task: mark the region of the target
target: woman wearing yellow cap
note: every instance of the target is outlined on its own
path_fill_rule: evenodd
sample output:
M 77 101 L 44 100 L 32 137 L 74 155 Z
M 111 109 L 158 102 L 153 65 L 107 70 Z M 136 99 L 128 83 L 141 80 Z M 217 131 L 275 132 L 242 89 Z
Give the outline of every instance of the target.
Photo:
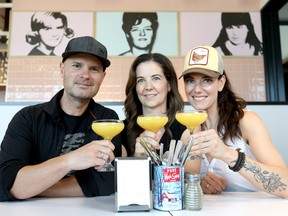
M 202 180 L 201 185 L 205 193 L 215 194 L 224 191 L 253 191 L 262 190 L 268 193 L 284 198 L 288 198 L 288 172 L 284 161 L 273 144 L 267 128 L 257 114 L 251 111 L 245 110 L 246 102 L 232 91 L 231 85 L 223 66 L 223 60 L 215 48 L 207 46 L 200 46 L 191 49 L 185 57 L 184 68 L 182 75 L 185 85 L 185 90 L 188 101 L 196 110 L 204 110 L 208 113 L 208 118 L 197 130 L 193 135 L 194 139 L 194 144 L 190 152 L 190 156 L 201 155 L 201 171 Z M 188 160 L 185 165 L 186 171 L 193 172 L 197 172 L 197 163 L 192 160 Z M 184 143 L 190 138 L 190 134 L 187 132 L 184 139 Z

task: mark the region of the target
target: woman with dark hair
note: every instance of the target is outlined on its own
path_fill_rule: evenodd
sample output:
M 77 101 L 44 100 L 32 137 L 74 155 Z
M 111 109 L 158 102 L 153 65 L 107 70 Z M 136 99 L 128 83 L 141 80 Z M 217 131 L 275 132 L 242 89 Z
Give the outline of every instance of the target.
M 224 191 L 244 191 L 251 192 L 261 190 L 280 197 L 288 198 L 288 172 L 284 161 L 274 145 L 273 144 L 266 126 L 256 113 L 245 109 L 246 105 L 245 100 L 241 98 L 234 93 L 226 72 L 225 72 L 222 58 L 215 48 L 208 46 L 199 46 L 190 50 L 185 57 L 184 68 L 182 75 L 184 78 L 185 90 L 188 101 L 196 110 L 205 110 L 208 115 L 207 119 L 197 130 L 193 135 L 194 143 L 190 152 L 190 156 L 202 155 L 200 170 L 202 179 L 201 184 L 204 193 L 214 194 Z M 192 172 L 199 170 L 192 159 L 185 163 L 185 171 Z M 183 138 L 183 142 L 190 140 L 190 134 L 184 131 Z M 192 58 L 195 56 L 201 56 L 201 58 Z
M 222 13 L 221 18 L 222 28 L 218 37 L 215 42 L 212 46 L 216 48 L 220 54 L 225 55 L 233 55 L 240 56 L 249 55 L 247 56 L 254 55 L 263 55 L 263 49 L 262 44 L 255 34 L 254 27 L 251 21 L 250 13 Z
M 144 13 L 124 12 L 123 15 L 123 23 L 122 28 L 130 48 L 130 50 L 120 54 L 120 56 L 139 55 L 145 53 L 151 53 L 155 40 L 158 27 L 158 18 L 157 13 Z
M 180 140 L 182 134 L 185 128 L 175 120 L 175 114 L 177 110 L 183 109 L 183 103 L 182 98 L 178 90 L 178 82 L 174 67 L 171 62 L 166 56 L 156 53 L 151 54 L 143 54 L 137 57 L 132 64 L 129 72 L 129 76 L 126 87 L 126 98 L 124 104 L 124 109 L 126 117 L 125 124 L 127 125 L 122 133 L 122 142 L 126 149 L 129 156 L 141 156 L 144 152 L 140 144 L 136 142 L 137 137 L 142 136 L 142 137 L 147 136 L 154 138 L 149 140 L 149 142 L 155 149 L 159 149 L 159 143 L 164 143 L 164 151 L 168 150 L 171 139 Z M 149 131 L 144 131 L 137 123 L 137 117 L 143 114 L 167 114 L 169 120 L 165 127 L 157 132 L 157 134 Z
M 27 55 L 55 55 L 54 50 L 61 42 L 64 36 L 71 39 L 74 35 L 74 31 L 70 28 L 68 28 L 68 24 L 67 19 L 65 15 L 59 12 L 35 12 L 31 18 L 31 28 L 32 32 L 31 32 L 26 35 L 26 42 L 32 45 L 36 45 Z

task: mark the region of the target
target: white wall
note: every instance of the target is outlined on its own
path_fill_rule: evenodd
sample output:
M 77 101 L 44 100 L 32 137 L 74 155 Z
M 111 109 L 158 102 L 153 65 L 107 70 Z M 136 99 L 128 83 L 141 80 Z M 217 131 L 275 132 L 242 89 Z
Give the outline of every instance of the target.
M 249 105 L 247 108 L 257 113 L 262 119 L 267 126 L 271 135 L 273 141 L 288 166 L 288 105 Z M 0 140 L 2 141 L 4 135 L 8 124 L 10 120 L 17 111 L 28 104 L 22 104 L 4 103 L 0 105 L 0 115 L 1 119 L 0 126 Z M 123 106 L 121 105 L 111 105 L 106 107 L 114 109 L 118 114 L 120 119 L 124 119 Z

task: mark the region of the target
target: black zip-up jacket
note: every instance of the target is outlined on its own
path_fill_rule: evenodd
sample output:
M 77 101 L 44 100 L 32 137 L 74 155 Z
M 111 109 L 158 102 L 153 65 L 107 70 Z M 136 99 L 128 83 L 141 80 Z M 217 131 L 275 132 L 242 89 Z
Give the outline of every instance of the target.
M 61 122 L 63 112 L 60 106 L 60 100 L 63 94 L 63 88 L 48 102 L 23 108 L 14 116 L 9 124 L 1 145 L 0 156 L 0 201 L 4 201 L 15 200 L 9 193 L 18 172 L 23 167 L 29 165 L 35 165 L 60 155 L 65 134 L 66 135 L 64 126 Z M 96 196 L 109 195 L 114 192 L 114 172 L 99 172 L 92 168 L 75 172 L 75 176 L 83 192 L 87 197 Z M 94 140 L 103 139 L 92 131 L 91 126 L 94 119 L 119 119 L 116 112 L 97 103 L 91 99 L 88 107 L 90 115 L 87 120 L 87 128 L 85 132 L 85 138 L 84 145 Z M 112 141 L 115 146 L 114 154 L 116 158 L 121 156 L 121 141 L 120 136 L 116 136 Z

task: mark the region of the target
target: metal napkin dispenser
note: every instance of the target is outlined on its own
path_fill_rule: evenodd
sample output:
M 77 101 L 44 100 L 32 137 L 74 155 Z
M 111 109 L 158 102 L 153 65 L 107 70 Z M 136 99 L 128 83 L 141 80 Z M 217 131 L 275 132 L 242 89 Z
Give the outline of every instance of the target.
M 150 158 L 144 158 L 130 157 L 124 158 L 116 158 L 114 163 L 115 167 L 115 209 L 117 212 L 134 211 L 150 211 L 152 203 L 151 200 L 152 193 L 151 190 L 151 162 Z

